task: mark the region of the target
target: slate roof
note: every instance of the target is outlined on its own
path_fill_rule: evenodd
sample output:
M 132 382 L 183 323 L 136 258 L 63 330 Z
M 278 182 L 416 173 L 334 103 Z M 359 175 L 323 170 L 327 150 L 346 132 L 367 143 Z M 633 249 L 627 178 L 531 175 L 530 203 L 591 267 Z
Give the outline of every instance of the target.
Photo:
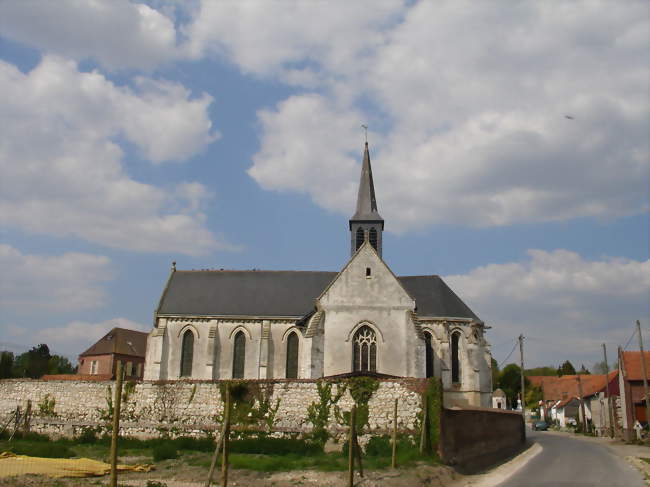
M 378 211 L 369 154 L 368 143 L 366 142 L 365 147 L 359 186 L 356 210 L 350 221 L 381 221 L 383 225 L 383 220 Z
M 123 328 L 114 328 L 79 356 L 114 354 L 137 356 L 145 358 L 146 351 L 147 333 Z
M 225 316 L 266 316 L 301 317 L 313 311 L 316 299 L 338 274 L 334 272 L 312 271 L 250 271 L 216 270 L 180 271 L 172 272 L 156 314 L 163 315 Z M 480 320 L 445 283 L 438 275 L 424 276 L 407 276 L 398 278 L 406 290 L 416 302 L 418 315 L 422 317 L 453 317 Z

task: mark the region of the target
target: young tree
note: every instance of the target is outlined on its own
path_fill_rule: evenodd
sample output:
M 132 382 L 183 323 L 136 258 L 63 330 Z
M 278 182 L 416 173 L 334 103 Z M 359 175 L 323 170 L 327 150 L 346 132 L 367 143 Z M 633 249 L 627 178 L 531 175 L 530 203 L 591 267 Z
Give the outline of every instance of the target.
M 72 374 L 76 372 L 75 367 L 71 363 L 68 358 L 61 356 L 57 355 L 53 355 L 49 360 L 48 365 L 48 374 Z
M 550 366 L 543 366 L 529 369 L 525 369 L 525 374 L 528 376 L 553 376 L 557 375 L 557 368 Z
M 49 361 L 51 357 L 48 346 L 45 344 L 41 344 L 18 356 L 14 362 L 13 375 L 15 377 L 20 377 L 39 378 L 48 372 Z
M 578 374 L 586 375 L 590 375 L 592 373 L 583 365 L 585 364 L 581 364 L 581 367 L 579 371 L 578 370 Z
M 0 379 L 11 378 L 12 376 L 12 370 L 14 362 L 14 354 L 8 351 L 4 351 L 0 353 Z
M 569 360 L 567 360 L 558 368 L 557 373 L 558 376 L 569 375 L 575 375 L 576 373 L 574 366 L 573 366 Z
M 494 391 L 498 386 L 499 372 L 498 361 L 493 358 L 491 358 L 491 365 L 492 381 L 492 385 Z
M 604 374 L 608 373 L 607 369 L 605 365 L 605 361 L 604 360 L 594 364 L 592 368 L 592 372 L 595 374 Z
M 521 383 L 520 372 L 521 370 L 519 366 L 515 364 L 509 364 L 499 373 L 498 386 L 503 390 L 513 407 L 517 405 L 517 397 L 521 390 Z M 526 388 L 530 388 L 530 383 L 528 379 L 524 378 Z

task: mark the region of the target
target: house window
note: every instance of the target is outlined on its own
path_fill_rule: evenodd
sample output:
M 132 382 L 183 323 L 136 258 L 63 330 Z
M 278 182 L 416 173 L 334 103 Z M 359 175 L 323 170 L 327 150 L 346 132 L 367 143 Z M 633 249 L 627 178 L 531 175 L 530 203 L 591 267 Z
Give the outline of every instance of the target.
M 138 377 L 142 377 L 142 363 L 138 363 L 136 366 L 136 376 Z
M 371 228 L 369 232 L 369 241 L 375 250 L 377 250 L 377 242 L 378 244 L 377 232 L 375 228 Z
M 293 332 L 289 334 L 287 339 L 286 372 L 286 378 L 298 378 L 298 368 L 299 346 L 299 341 L 297 333 Z
M 233 365 L 233 369 L 232 378 L 244 378 L 245 362 L 245 355 L 246 339 L 244 334 L 241 330 L 235 335 L 234 342 Z
M 132 376 L 133 374 L 133 363 L 129 361 L 126 365 L 126 370 L 125 375 L 128 376 Z
M 193 355 L 194 335 L 192 331 L 188 329 L 183 335 L 182 342 L 181 360 L 180 377 L 191 377 L 192 373 Z
M 371 268 L 367 267 L 366 270 L 366 278 L 371 278 Z
M 460 366 L 459 347 L 460 333 L 456 332 L 452 334 L 451 341 L 451 345 L 452 379 L 452 383 L 460 383 Z
M 377 345 L 375 332 L 368 326 L 364 325 L 358 329 L 353 338 L 353 371 L 369 371 L 376 372 L 376 365 Z
M 356 245 L 355 249 L 359 249 L 363 243 L 364 241 L 364 230 L 360 227 L 359 227 L 356 232 Z
M 98 363 L 96 360 L 92 360 L 90 364 L 90 374 L 95 375 L 98 373 L 97 370 Z
M 434 354 L 432 342 L 432 335 L 428 332 L 424 332 L 425 346 L 425 352 L 426 374 L 427 379 L 434 376 Z

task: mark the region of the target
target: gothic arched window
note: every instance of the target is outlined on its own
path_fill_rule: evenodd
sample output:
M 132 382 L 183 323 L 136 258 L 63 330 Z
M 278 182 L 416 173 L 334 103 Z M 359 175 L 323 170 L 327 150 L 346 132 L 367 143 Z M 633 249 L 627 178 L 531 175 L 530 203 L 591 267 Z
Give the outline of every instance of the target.
M 376 372 L 377 341 L 375 332 L 368 326 L 364 325 L 358 329 L 353 338 L 353 367 L 354 371 L 367 371 Z
M 434 354 L 432 342 L 432 335 L 428 332 L 424 332 L 425 346 L 425 351 L 426 373 L 426 377 L 428 378 L 434 376 Z
M 293 332 L 288 335 L 287 339 L 286 356 L 286 378 L 298 378 L 298 367 L 299 345 L 299 340 L 296 332 Z
M 193 354 L 194 336 L 193 332 L 188 329 L 183 335 L 182 342 L 181 354 L 181 358 L 180 377 L 191 377 L 192 373 Z
M 358 250 L 362 244 L 363 244 L 365 235 L 364 234 L 364 230 L 360 227 L 359 227 L 356 232 L 356 244 L 355 249 Z
M 453 332 L 451 339 L 451 355 L 452 383 L 460 383 L 460 360 L 459 351 L 460 332 Z
M 378 239 L 377 238 L 377 231 L 374 227 L 370 229 L 369 234 L 369 241 L 375 250 L 377 250 Z
M 245 362 L 245 357 L 246 339 L 243 330 L 236 333 L 234 340 L 233 363 L 233 369 L 232 378 L 244 378 Z

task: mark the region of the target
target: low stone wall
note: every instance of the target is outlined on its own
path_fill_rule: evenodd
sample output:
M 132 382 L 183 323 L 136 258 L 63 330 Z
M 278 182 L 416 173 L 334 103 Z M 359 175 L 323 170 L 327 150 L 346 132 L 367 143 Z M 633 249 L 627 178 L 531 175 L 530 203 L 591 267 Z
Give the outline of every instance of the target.
M 121 434 L 143 438 L 159 436 L 164 433 L 173 436 L 202 436 L 219 428 L 223 412 L 222 389 L 223 381 L 173 381 L 169 382 L 126 382 L 123 392 Z M 28 400 L 32 403 L 33 418 L 31 424 L 32 431 L 68 436 L 78 435 L 84 428 L 95 428 L 101 432 L 109 423 L 114 385 L 114 381 L 90 381 L 9 379 L 0 381 L 0 419 L 7 418 L 19 405 L 24 411 Z M 310 432 L 313 427 L 308 415 L 308 407 L 330 401 L 330 408 L 326 427 L 334 437 L 346 430 L 348 426 L 343 424 L 342 413 L 350 410 L 353 403 L 349 388 L 349 379 L 323 381 L 309 380 L 253 380 L 237 381 L 235 386 L 246 392 L 246 403 L 250 405 L 243 413 L 249 417 L 239 429 L 262 430 L 278 434 Z M 381 434 L 389 432 L 391 428 L 394 398 L 398 399 L 398 428 L 402 431 L 414 432 L 418 425 L 418 415 L 421 411 L 421 393 L 426 387 L 426 379 L 377 379 L 378 386 L 368 402 L 368 433 Z
M 459 408 L 447 409 L 441 409 L 440 425 L 439 452 L 444 463 L 451 465 L 464 472 L 471 473 L 482 470 L 507 458 L 523 448 L 525 444 L 525 430 L 524 423 L 521 413 L 496 409 L 472 408 Z

